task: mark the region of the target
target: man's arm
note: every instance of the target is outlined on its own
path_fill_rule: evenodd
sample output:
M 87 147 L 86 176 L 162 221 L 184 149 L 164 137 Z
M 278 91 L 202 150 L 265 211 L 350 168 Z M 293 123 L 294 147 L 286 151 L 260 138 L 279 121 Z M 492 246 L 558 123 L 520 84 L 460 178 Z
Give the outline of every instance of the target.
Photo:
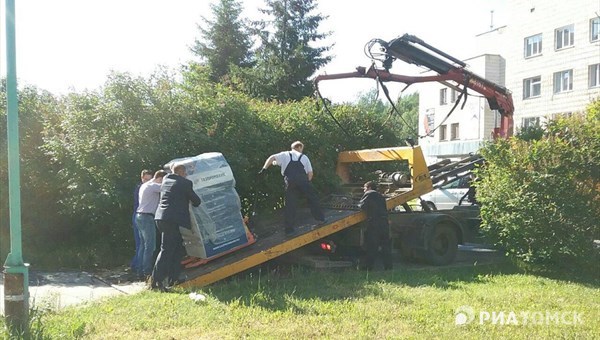
M 305 168 L 307 175 L 308 180 L 311 181 L 313 177 L 313 170 L 312 165 L 310 159 L 306 156 L 304 156 L 303 159 Z
M 263 166 L 263 169 L 267 169 L 272 165 L 275 160 L 275 155 L 271 155 L 265 162 Z
M 358 204 L 358 206 L 360 209 L 368 212 L 371 200 L 369 198 L 369 194 L 365 193 L 362 197 Z
M 201 204 L 201 200 L 198 195 L 197 195 L 193 189 L 193 184 L 190 180 L 189 182 L 189 191 L 188 198 L 191 202 L 191 204 L 195 207 L 199 206 Z

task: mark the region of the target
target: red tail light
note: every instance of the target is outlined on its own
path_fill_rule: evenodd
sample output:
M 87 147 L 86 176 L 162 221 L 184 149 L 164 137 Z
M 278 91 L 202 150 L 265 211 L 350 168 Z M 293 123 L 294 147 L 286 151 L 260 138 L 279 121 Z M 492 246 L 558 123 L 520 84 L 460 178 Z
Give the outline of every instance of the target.
M 334 252 L 336 247 L 334 243 L 335 242 L 329 241 L 328 242 L 324 242 L 320 243 L 320 245 L 321 249 L 327 252 L 333 253 Z

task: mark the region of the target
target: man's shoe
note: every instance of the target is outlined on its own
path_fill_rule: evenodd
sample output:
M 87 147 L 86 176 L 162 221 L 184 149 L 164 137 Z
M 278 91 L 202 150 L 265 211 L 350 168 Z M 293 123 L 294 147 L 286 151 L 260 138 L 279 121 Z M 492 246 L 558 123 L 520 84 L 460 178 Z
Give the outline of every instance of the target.
M 152 278 L 149 280 L 151 281 L 150 286 L 151 290 L 157 290 L 161 292 L 170 292 L 171 290 L 171 288 L 170 287 L 166 287 L 163 281 L 156 281 Z
M 161 292 L 169 292 L 171 291 L 171 287 L 167 287 L 162 283 L 157 283 L 152 286 L 152 290 L 157 290 Z
M 166 293 L 171 292 L 172 288 L 171 287 L 167 287 L 161 284 L 158 285 L 158 290 L 161 292 Z
M 167 287 L 171 287 L 171 288 L 181 284 L 186 281 L 184 278 L 179 278 L 176 280 L 169 280 L 169 283 Z

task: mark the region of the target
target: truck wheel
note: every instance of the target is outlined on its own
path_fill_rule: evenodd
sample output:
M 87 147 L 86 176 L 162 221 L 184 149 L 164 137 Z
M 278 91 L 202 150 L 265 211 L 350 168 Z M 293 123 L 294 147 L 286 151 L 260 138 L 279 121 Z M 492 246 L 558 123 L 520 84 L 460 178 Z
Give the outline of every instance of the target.
M 433 211 L 437 211 L 437 207 L 436 206 L 433 202 L 427 201 L 425 203 L 429 208 L 430 209 Z
M 437 225 L 434 232 L 428 242 L 428 248 L 426 253 L 426 257 L 429 262 L 434 265 L 446 265 L 453 262 L 456 256 L 458 249 L 458 244 L 456 232 L 453 228 L 447 225 Z

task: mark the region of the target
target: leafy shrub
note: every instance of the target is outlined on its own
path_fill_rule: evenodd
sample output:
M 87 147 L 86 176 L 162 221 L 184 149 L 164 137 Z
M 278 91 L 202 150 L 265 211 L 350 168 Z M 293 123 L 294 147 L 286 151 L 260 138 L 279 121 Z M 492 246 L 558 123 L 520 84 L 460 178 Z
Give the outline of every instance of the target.
M 544 135 L 544 128 L 540 126 L 528 126 L 530 127 L 523 128 L 514 136 L 517 138 L 526 141 L 540 140 Z
M 492 241 L 505 249 L 507 253 L 527 263 L 551 266 L 578 267 L 590 263 L 597 267 L 597 253 L 592 240 L 600 238 L 600 180 L 598 172 L 600 168 L 600 101 L 595 101 L 588 107 L 587 114 L 555 120 L 549 123 L 542 139 L 523 140 L 515 138 L 487 145 L 481 152 L 487 161 L 487 166 L 481 170 L 481 180 L 478 184 L 478 199 L 482 204 L 481 213 L 484 228 Z
M 259 210 L 267 212 L 283 205 L 283 181 L 277 169 L 270 170 L 266 177 L 258 178 L 257 173 L 269 155 L 289 148 L 294 140 L 303 140 L 315 171 L 315 186 L 322 195 L 332 191 L 338 183 L 335 168 L 338 150 L 399 145 L 399 126 L 382 112 L 369 111 L 349 105 L 333 106 L 332 113 L 350 135 L 343 134 L 331 118 L 318 107 L 314 99 L 285 103 L 259 101 L 225 86 L 210 82 L 205 68 L 192 63 L 183 70 L 181 82 L 171 73 L 161 70 L 148 78 L 116 73 L 110 75 L 103 88 L 93 92 L 71 93 L 44 109 L 45 113 L 32 123 L 38 138 L 32 146 L 31 158 L 35 163 L 34 184 L 23 193 L 38 198 L 27 213 L 37 216 L 38 212 L 44 212 L 45 223 L 24 236 L 26 261 L 47 266 L 57 265 L 75 267 L 106 266 L 124 262 L 133 252 L 131 221 L 133 192 L 141 169 L 157 170 L 172 159 L 196 155 L 207 152 L 221 152 L 231 165 L 246 214 L 256 200 Z M 44 195 L 39 196 L 42 187 Z

